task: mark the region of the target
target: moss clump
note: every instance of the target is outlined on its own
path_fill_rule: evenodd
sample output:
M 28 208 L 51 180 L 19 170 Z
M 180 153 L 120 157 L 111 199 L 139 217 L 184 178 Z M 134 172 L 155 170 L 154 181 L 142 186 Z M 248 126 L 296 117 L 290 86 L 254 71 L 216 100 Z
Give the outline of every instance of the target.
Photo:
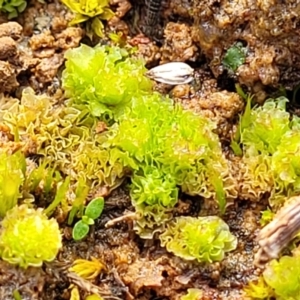
M 178 256 L 187 260 L 196 260 L 199 262 L 207 262 L 211 263 L 214 261 L 221 261 L 224 257 L 225 253 L 235 249 L 237 245 L 237 240 L 235 236 L 230 233 L 228 225 L 221 219 L 215 216 L 209 217 L 200 217 L 196 218 L 188 217 L 179 217 L 169 224 L 168 225 L 166 231 L 160 235 L 161 245 L 166 247 L 168 251 L 173 253 Z
M 242 43 L 239 42 L 237 43 L 228 49 L 222 61 L 222 64 L 229 70 L 233 72 L 235 72 L 238 68 L 240 66 L 245 63 L 246 59 L 247 49 L 244 47 L 243 47 Z
M 31 89 L 24 89 L 20 104 L 18 100 L 8 107 L 6 102 L 0 104 L 0 121 L 10 128 L 12 135 L 17 131 L 21 142 L 34 141 L 36 148 L 35 152 L 43 157 L 42 161 L 55 162 L 54 168 L 69 179 L 72 187 L 79 177 L 90 188 L 106 187 L 110 189 L 117 187 L 127 174 L 132 177 L 131 192 L 132 202 L 139 217 L 136 227 L 140 234 L 148 232 L 152 233 L 172 217 L 174 207 L 178 200 L 178 188 L 189 195 L 200 195 L 205 198 L 218 203 L 221 213 L 225 211 L 226 201 L 234 195 L 234 181 L 231 175 L 217 135 L 213 132 L 215 124 L 202 116 L 196 115 L 189 111 L 184 111 L 182 107 L 169 99 L 152 92 L 152 83 L 144 75 L 145 67 L 141 60 L 129 57 L 129 53 L 117 47 L 95 47 L 82 46 L 68 52 L 66 67 L 63 77 L 63 84 L 70 99 L 63 105 L 57 105 L 44 95 L 36 96 Z
M 297 128 L 296 130 L 291 130 L 287 132 L 282 136 L 281 141 L 277 148 L 277 151 L 273 155 L 271 165 L 274 175 L 276 181 L 275 184 L 275 193 L 285 194 L 289 196 L 299 193 L 300 189 L 300 132 Z
M 31 266 L 40 267 L 44 261 L 53 261 L 62 245 L 60 232 L 58 224 L 55 219 L 48 219 L 41 209 L 34 209 L 29 207 L 25 204 L 21 205 L 9 210 L 1 223 L 0 240 L 0 255 L 2 259 L 12 264 L 16 264 L 24 268 Z
M 254 107 L 251 111 L 248 122 L 241 129 L 241 142 L 244 146 L 246 154 L 274 154 L 281 141 L 282 136 L 291 129 L 291 125 L 289 113 L 286 110 L 287 99 L 283 97 L 275 99 L 270 99 L 265 102 L 263 106 L 258 107 Z M 248 115 L 246 111 L 244 115 Z

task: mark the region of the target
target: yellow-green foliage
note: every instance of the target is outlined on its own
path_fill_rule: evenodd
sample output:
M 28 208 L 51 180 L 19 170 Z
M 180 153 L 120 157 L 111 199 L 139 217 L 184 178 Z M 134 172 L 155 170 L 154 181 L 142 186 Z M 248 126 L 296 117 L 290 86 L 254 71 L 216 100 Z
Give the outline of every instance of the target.
M 277 300 L 296 300 L 300 299 L 300 257 L 298 256 L 291 257 L 287 256 L 282 256 L 279 261 L 273 260 L 269 263 L 263 273 L 263 277 L 268 286 L 270 286 L 274 291 Z
M 165 232 L 160 235 L 161 245 L 166 247 L 168 251 L 173 253 L 178 256 L 187 260 L 196 260 L 199 262 L 206 262 L 221 261 L 224 257 L 225 253 L 235 249 L 237 245 L 237 240 L 235 236 L 230 233 L 228 225 L 223 220 L 216 216 L 211 216 L 209 217 L 200 217 L 196 218 L 190 217 L 178 217 L 172 222 L 168 224 Z
M 201 300 L 202 298 L 203 293 L 202 290 L 193 288 L 189 288 L 191 289 L 188 289 L 188 293 L 180 298 L 180 300 Z
M 16 153 L 11 155 L 6 153 L 0 153 L 0 218 L 3 218 L 8 210 L 12 208 L 16 205 L 18 201 L 18 197 L 20 196 L 20 188 L 23 182 L 24 178 L 24 174 L 25 160 L 24 156 L 20 153 Z
M 288 196 L 299 193 L 300 189 L 300 133 L 299 128 L 295 130 L 290 130 L 283 135 L 281 139 L 281 143 L 278 145 L 277 150 L 273 155 L 272 160 L 271 167 L 273 171 L 276 182 L 275 189 L 276 187 L 276 193 L 284 193 L 288 194 Z
M 276 99 L 270 99 L 265 102 L 263 106 L 257 107 L 251 110 L 251 114 L 248 126 L 241 129 L 241 141 L 245 146 L 246 154 L 251 153 L 251 155 L 264 153 L 273 154 L 276 150 L 281 141 L 282 136 L 288 131 L 290 130 L 290 126 L 289 113 L 285 111 L 287 99 L 283 97 Z
M 90 279 L 95 279 L 100 273 L 103 269 L 106 270 L 105 266 L 100 260 L 93 257 L 92 256 L 91 261 L 83 259 L 79 259 L 75 260 L 72 266 L 69 270 L 70 271 L 75 273 L 79 276 L 85 279 L 92 280 Z
M 133 175 L 132 180 L 131 190 L 130 192 L 132 201 L 135 208 L 140 217 L 136 223 L 136 229 L 143 238 L 151 238 L 153 233 L 153 229 L 159 227 L 172 217 L 172 209 L 176 204 L 178 200 L 178 190 L 175 179 L 171 174 L 166 174 L 161 169 L 156 167 L 146 166 L 146 167 Z
M 257 282 L 251 282 L 245 290 L 246 295 L 251 297 L 251 299 L 265 299 L 265 300 L 273 298 L 277 300 L 300 300 L 300 258 L 299 253 L 295 252 L 293 256 L 284 256 L 277 260 L 273 260 L 269 263 L 267 265 L 262 275 Z
M 242 118 L 240 128 L 240 141 L 243 147 L 242 168 L 242 197 L 258 199 L 266 192 L 271 193 L 270 203 L 277 206 L 285 196 L 290 196 L 300 191 L 300 158 L 300 139 L 299 118 L 295 117 L 291 118 L 285 107 L 287 99 L 283 97 L 278 97 L 280 98 L 267 100 L 263 106 L 253 108 L 250 112 L 250 106 L 247 106 L 246 112 Z
M 21 142 L 35 143 L 37 146 L 37 154 L 41 155 L 48 161 L 55 163 L 56 168 L 66 175 L 70 176 L 72 181 L 77 181 L 80 176 L 89 186 L 105 185 L 111 188 L 118 186 L 123 181 L 124 171 L 124 167 L 131 164 L 130 158 L 123 157 L 123 153 L 117 149 L 106 149 L 102 147 L 104 137 L 100 134 L 97 134 L 95 128 L 97 124 L 97 120 L 91 117 L 85 108 L 58 106 L 51 102 L 51 99 L 44 95 L 36 96 L 29 87 L 23 91 L 21 102 L 13 99 L 6 99 L 2 98 L 0 104 L 0 121 L 9 127 L 12 135 L 18 130 L 18 134 Z
M 84 299 L 87 300 L 103 300 L 103 297 L 100 296 L 96 294 L 93 294 L 88 296 Z
M 146 69 L 142 60 L 130 57 L 128 52 L 124 49 L 113 47 L 98 46 L 94 48 L 89 47 L 82 44 L 79 48 L 68 50 L 65 55 L 66 59 L 66 68 L 63 73 L 63 86 L 68 97 L 72 99 L 73 103 L 80 104 L 86 104 L 94 116 L 101 116 L 105 115 L 110 119 L 123 113 L 124 109 L 129 107 L 134 99 L 138 98 L 142 94 L 151 92 L 152 84 L 150 80 L 144 76 Z
M 28 207 L 25 203 L 20 206 L 17 206 L 7 212 L 6 216 L 1 223 L 0 238 L 0 255 L 2 259 L 12 264 L 16 264 L 27 269 L 28 266 L 41 266 L 44 261 L 53 261 L 62 245 L 60 232 L 58 224 L 55 219 L 48 219 L 41 209 L 36 209 Z
M 137 222 L 141 232 L 149 229 L 152 233 L 154 228 L 161 225 L 172 216 L 172 209 L 178 201 L 178 186 L 183 192 L 193 195 L 200 195 L 218 202 L 221 212 L 225 211 L 226 199 L 234 194 L 233 181 L 217 135 L 213 133 L 215 126 L 210 120 L 182 109 L 180 105 L 174 103 L 168 98 L 163 97 L 152 91 L 152 83 L 144 75 L 145 71 L 144 62 L 134 57 L 130 57 L 128 52 L 117 47 L 100 46 L 93 48 L 83 45 L 77 49 L 69 50 L 66 55 L 66 68 L 63 74 L 63 85 L 72 104 L 83 105 L 88 108 L 92 115 L 108 121 L 109 128 L 101 137 L 102 144 L 97 145 L 100 153 L 101 148 L 109 149 L 112 161 L 130 170 L 132 176 L 131 195 L 133 204 L 140 218 Z M 88 160 L 94 155 L 88 150 L 81 151 Z M 96 168 L 87 163 L 86 167 Z
M 268 286 L 262 276 L 260 276 L 257 281 L 250 282 L 244 289 L 245 295 L 249 297 L 252 299 L 256 300 L 260 299 L 264 300 L 268 300 L 275 296 L 273 291 L 271 287 Z
M 210 120 L 188 111 L 184 111 L 181 106 L 174 104 L 169 98 L 163 98 L 157 94 L 153 94 L 135 99 L 132 108 L 125 111 L 123 115 L 119 117 L 116 123 L 111 127 L 107 144 L 121 150 L 136 162 L 138 169 L 134 170 L 132 178 L 131 193 L 132 202 L 141 218 L 137 222 L 137 228 L 144 237 L 148 236 L 147 228 L 153 233 L 152 229 L 161 225 L 172 216 L 172 209 L 178 201 L 178 186 L 184 192 L 191 195 L 199 195 L 218 202 L 221 212 L 225 212 L 226 198 L 230 196 L 233 186 L 227 163 L 221 150 L 221 146 L 217 135 L 212 132 L 215 126 Z
M 100 37 L 104 37 L 103 30 L 104 26 L 103 25 L 102 20 L 107 20 L 111 19 L 114 15 L 113 11 L 109 7 L 109 0 L 60 0 L 76 15 L 70 23 L 70 25 L 73 25 L 89 21 L 87 25 L 87 34 L 91 36 L 93 32 Z
M 79 291 L 77 286 L 73 286 L 71 291 L 70 300 L 81 300 Z

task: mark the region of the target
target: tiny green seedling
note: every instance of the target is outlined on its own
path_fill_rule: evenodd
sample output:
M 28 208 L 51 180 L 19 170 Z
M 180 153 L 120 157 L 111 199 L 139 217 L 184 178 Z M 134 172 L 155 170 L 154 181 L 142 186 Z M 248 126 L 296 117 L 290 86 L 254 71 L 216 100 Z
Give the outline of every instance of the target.
M 247 48 L 243 46 L 244 45 L 240 42 L 237 43 L 228 49 L 222 61 L 222 63 L 229 71 L 234 72 L 238 69 L 238 67 L 245 63 L 246 60 Z
M 77 222 L 73 228 L 72 235 L 73 239 L 77 241 L 81 240 L 82 239 L 88 234 L 89 230 L 89 226 L 94 224 L 94 220 L 98 218 L 101 214 L 103 210 L 104 206 L 104 199 L 103 197 L 99 197 L 92 200 L 87 206 L 81 219 Z

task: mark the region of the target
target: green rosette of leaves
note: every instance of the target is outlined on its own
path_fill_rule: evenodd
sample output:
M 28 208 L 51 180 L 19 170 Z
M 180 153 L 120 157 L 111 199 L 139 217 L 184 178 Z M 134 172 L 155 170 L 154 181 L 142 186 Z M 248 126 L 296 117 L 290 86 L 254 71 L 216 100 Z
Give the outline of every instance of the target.
M 234 250 L 237 245 L 237 239 L 234 235 L 230 233 L 228 225 L 220 218 L 216 216 L 209 216 L 207 217 L 200 217 L 196 218 L 190 217 L 178 217 L 172 222 L 168 224 L 165 232 L 160 235 L 161 245 L 166 247 L 167 250 L 186 260 L 196 260 L 199 262 L 206 262 L 210 263 L 223 260 L 225 253 Z
M 68 50 L 65 55 L 66 59 L 66 68 L 63 73 L 62 79 L 64 88 L 66 92 L 66 96 L 70 98 L 73 104 L 83 104 L 87 105 L 93 116 L 104 118 L 108 120 L 114 119 L 123 114 L 124 110 L 132 105 L 133 100 L 139 98 L 144 94 L 150 92 L 152 88 L 152 82 L 144 76 L 146 69 L 142 60 L 130 56 L 127 50 L 116 47 L 112 47 L 98 46 L 94 48 L 84 45 L 74 49 Z
M 41 266 L 44 261 L 50 261 L 54 260 L 59 250 L 62 246 L 62 240 L 57 221 L 54 219 L 49 219 L 44 213 L 42 209 L 34 209 L 25 204 L 20 206 L 16 206 L 8 212 L 1 223 L 0 238 L 0 255 L 2 259 L 12 264 L 15 264 L 26 269 L 29 266 L 33 266 L 37 267 Z
M 8 19 L 11 19 L 17 17 L 19 13 L 22 13 L 25 9 L 27 5 L 27 1 L 23 0 L 9 0 L 3 1 L 4 0 L 0 1 L 0 11 L 5 12 L 3 13 L 8 13 Z
M 113 11 L 109 7 L 109 1 L 107 0 L 62 0 L 62 2 L 76 15 L 70 23 L 70 25 L 73 25 L 89 21 L 91 22 L 87 26 L 88 35 L 95 33 L 97 36 L 102 37 L 104 36 L 103 30 L 104 28 L 102 21 L 111 19 L 114 15 Z
M 250 282 L 247 287 L 244 288 L 244 292 L 249 299 L 260 299 L 267 300 L 271 299 L 284 300 L 296 300 L 300 299 L 300 267 L 299 269 L 300 261 L 299 248 L 296 248 L 293 252 L 293 256 L 283 256 L 279 259 L 273 259 L 267 264 L 265 269 L 260 277 L 255 281 Z

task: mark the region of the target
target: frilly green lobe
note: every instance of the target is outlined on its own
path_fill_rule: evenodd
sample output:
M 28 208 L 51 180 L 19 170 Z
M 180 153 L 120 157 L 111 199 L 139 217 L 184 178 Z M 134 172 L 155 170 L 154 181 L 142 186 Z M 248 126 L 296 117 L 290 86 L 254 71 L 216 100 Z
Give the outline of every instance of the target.
M 214 261 L 221 261 L 224 257 L 225 253 L 235 249 L 237 245 L 237 240 L 235 236 L 230 233 L 228 225 L 221 219 L 215 216 L 208 217 L 200 217 L 196 218 L 190 217 L 181 217 L 175 218 L 175 220 L 167 225 L 166 231 L 160 235 L 161 245 L 166 247 L 168 251 L 174 253 L 175 255 L 187 260 L 196 260 L 199 262 L 207 262 L 211 263 Z
M 281 141 L 282 136 L 288 131 L 290 130 L 290 117 L 288 112 L 286 112 L 286 108 L 287 98 L 281 97 L 274 100 L 270 99 L 265 102 L 263 106 L 252 109 L 250 122 L 248 127 L 244 128 L 241 135 L 241 140 L 245 147 L 246 145 L 246 156 L 249 152 L 249 155 L 258 154 L 264 153 L 273 154 L 276 150 Z
M 255 199 L 258 200 L 266 193 L 271 193 L 270 201 L 271 206 L 280 206 L 285 197 L 294 195 L 300 191 L 299 152 L 300 145 L 299 140 L 300 136 L 299 123 L 299 118 L 296 117 L 290 118 L 290 114 L 286 110 L 287 99 L 283 97 L 278 97 L 280 98 L 267 100 L 263 106 L 259 107 L 255 107 L 251 110 L 249 122 L 243 126 L 240 127 L 240 141 L 243 147 L 243 156 L 241 160 L 241 170 L 243 181 L 241 185 L 241 198 Z M 243 124 L 243 117 L 240 123 Z
M 134 160 L 138 167 L 133 173 L 131 189 L 131 195 L 133 203 L 137 211 L 142 218 L 137 222 L 142 227 L 153 228 L 162 224 L 172 216 L 172 209 L 178 201 L 178 186 L 184 192 L 191 195 L 200 195 L 206 198 L 217 200 L 223 213 L 225 208 L 225 198 L 230 195 L 231 180 L 227 163 L 222 153 L 220 143 L 216 134 L 212 131 L 215 125 L 205 118 L 183 110 L 181 106 L 174 104 L 169 98 L 162 98 L 159 94 L 154 94 L 135 99 L 132 104 L 132 109 L 128 109 L 111 128 L 107 142 L 107 146 L 118 148 Z
M 41 155 L 45 161 L 52 162 L 58 170 L 67 176 L 70 176 L 72 181 L 77 181 L 79 177 L 83 178 L 86 183 L 92 187 L 101 185 L 113 188 L 119 185 L 123 180 L 126 166 L 134 167 L 134 162 L 120 150 L 101 147 L 106 138 L 104 134 L 96 133 L 95 129 L 97 124 L 97 120 L 91 116 L 87 108 L 83 106 L 73 107 L 61 105 L 57 106 L 49 98 L 44 95 L 36 96 L 29 87 L 23 91 L 21 102 L 10 100 L 13 104 L 9 106 L 5 99 L 2 99 L 3 103 L 0 103 L 0 121 L 9 127 L 12 135 L 17 131 L 21 142 L 27 145 L 33 144 L 35 153 Z
M 41 266 L 44 261 L 53 261 L 62 245 L 60 232 L 58 224 L 55 219 L 48 219 L 41 209 L 34 209 L 29 207 L 25 204 L 21 205 L 9 210 L 1 223 L 0 238 L 0 254 L 3 260 L 7 261 L 12 264 L 16 264 L 26 269 L 29 266 Z
M 106 113 L 110 119 L 118 116 L 129 106 L 134 98 L 138 97 L 144 93 L 151 91 L 152 85 L 151 81 L 144 76 L 145 71 L 144 62 L 139 59 L 131 58 L 126 50 L 115 47 L 106 47 L 100 46 L 93 48 L 82 44 L 79 48 L 68 50 L 65 55 L 66 59 L 66 68 L 63 73 L 63 86 L 67 95 L 75 104 L 87 104 L 94 116 L 100 116 Z
M 267 300 L 271 299 L 284 300 L 296 300 L 300 299 L 300 271 L 299 266 L 300 262 L 299 249 L 296 249 L 293 256 L 283 256 L 278 260 L 274 259 L 268 263 L 263 273 L 256 282 L 250 282 L 244 290 L 246 295 L 251 297 L 251 299 L 262 299 Z

